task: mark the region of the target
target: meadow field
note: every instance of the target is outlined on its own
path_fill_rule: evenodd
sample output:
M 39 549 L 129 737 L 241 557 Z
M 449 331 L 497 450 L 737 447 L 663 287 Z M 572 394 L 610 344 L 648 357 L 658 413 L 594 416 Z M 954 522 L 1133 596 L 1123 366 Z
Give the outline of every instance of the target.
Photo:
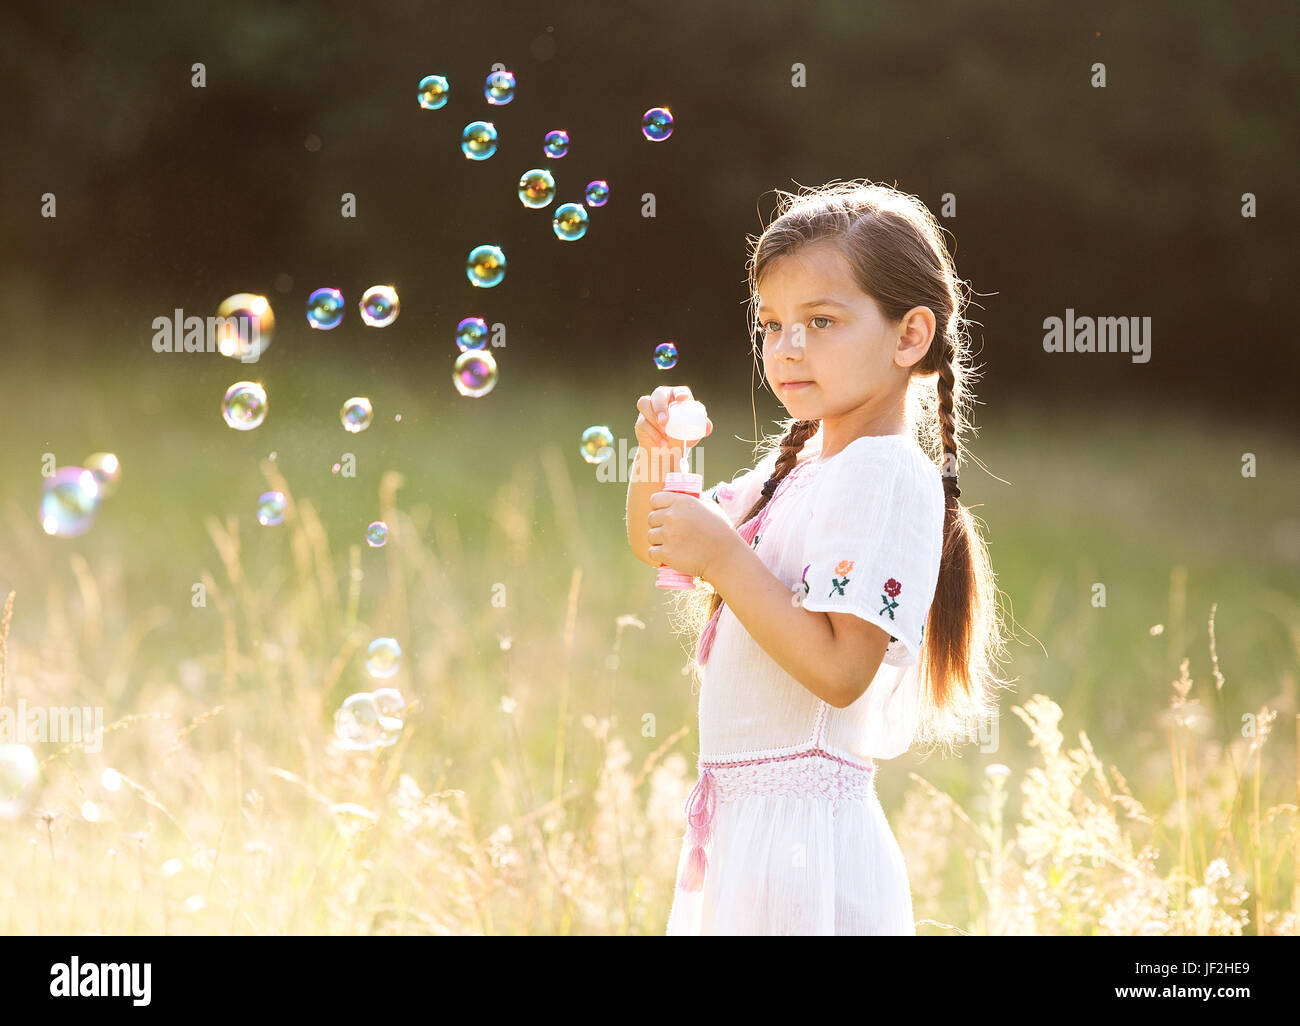
M 374 376 L 319 365 L 277 370 L 268 356 L 267 423 L 250 433 L 230 430 L 217 411 L 227 384 L 263 373 L 214 356 L 13 371 L 5 445 L 0 449 L 0 601 L 4 606 L 1 706 L 103 707 L 103 746 L 31 744 L 41 777 L 0 825 L 0 928 L 6 933 L 656 934 L 664 932 L 685 819 L 682 804 L 695 779 L 696 697 L 685 672 L 688 653 L 669 628 L 668 599 L 628 549 L 622 522 L 626 484 L 601 480 L 578 453 L 582 430 L 605 423 L 632 447 L 636 397 L 659 383 L 691 383 L 709 406 L 715 435 L 700 446 L 707 479 L 728 478 L 750 463 L 754 413 L 744 392 L 720 394 L 673 375 L 594 393 L 578 376 L 503 383 L 477 401 L 456 396 L 437 360 L 432 390 L 418 374 Z M 907 859 L 920 934 L 1295 934 L 1300 931 L 1300 445 L 1279 430 L 1235 426 L 1219 410 L 979 408 L 962 496 L 984 525 L 1009 627 L 1009 692 L 992 743 L 880 764 L 879 795 Z M 120 456 L 123 478 L 91 530 L 75 540 L 40 530 L 41 455 L 52 452 L 61 466 L 110 449 Z M 397 744 L 349 751 L 333 735 L 333 714 L 348 695 L 380 686 L 365 671 L 365 648 L 374 637 L 399 639 L 399 673 L 388 682 L 410 702 Z M 348 394 L 369 395 L 375 403 L 372 427 L 356 436 L 342 431 L 337 410 Z M 253 516 L 257 494 L 277 487 L 291 498 L 285 522 L 263 528 Z M 381 518 L 389 541 L 366 545 L 365 525 Z M 772 403 L 760 404 L 759 430 L 771 430 Z M 350 451 L 355 478 L 331 470 Z M 1256 476 L 1242 476 L 1243 453 L 1255 453 Z

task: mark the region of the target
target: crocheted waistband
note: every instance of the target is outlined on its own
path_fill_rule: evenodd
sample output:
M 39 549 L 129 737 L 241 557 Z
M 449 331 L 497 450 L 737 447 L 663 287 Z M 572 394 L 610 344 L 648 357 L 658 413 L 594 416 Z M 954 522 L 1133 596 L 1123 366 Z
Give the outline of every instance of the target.
M 802 798 L 828 798 L 834 800 L 866 800 L 872 795 L 875 765 L 872 759 L 863 763 L 829 753 L 819 747 L 767 758 L 700 760 L 698 781 L 687 799 L 685 809 L 688 825 L 689 857 L 678 882 L 685 891 L 700 891 L 708 866 L 706 850 L 711 841 L 714 820 L 718 803 L 749 796 L 778 796 Z

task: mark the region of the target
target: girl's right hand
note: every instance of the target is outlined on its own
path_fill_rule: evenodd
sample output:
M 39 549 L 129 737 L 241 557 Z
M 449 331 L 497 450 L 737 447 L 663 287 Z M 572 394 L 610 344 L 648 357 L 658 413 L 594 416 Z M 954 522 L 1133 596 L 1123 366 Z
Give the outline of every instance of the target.
M 635 428 L 636 437 L 641 446 L 647 449 L 677 449 L 684 455 L 689 448 L 703 440 L 687 441 L 670 438 L 665 432 L 669 408 L 672 404 L 693 399 L 690 388 L 686 386 L 660 386 L 649 395 L 644 395 L 637 401 L 637 407 L 640 412 Z M 706 418 L 706 438 L 710 435 L 713 429 L 712 421 Z

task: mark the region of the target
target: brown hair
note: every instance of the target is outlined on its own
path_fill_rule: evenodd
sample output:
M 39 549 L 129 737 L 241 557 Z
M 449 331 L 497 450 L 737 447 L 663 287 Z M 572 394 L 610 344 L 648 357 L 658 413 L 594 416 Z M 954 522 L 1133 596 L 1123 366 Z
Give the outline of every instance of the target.
M 914 435 L 953 483 L 964 450 L 960 443 L 971 398 L 969 384 L 979 376 L 970 362 L 969 341 L 965 328 L 963 287 L 936 219 L 920 200 L 883 184 L 838 181 L 794 195 L 781 191 L 776 219 L 751 244 L 748 272 L 751 323 L 755 357 L 759 359 L 758 284 L 773 261 L 814 242 L 832 241 L 843 255 L 857 284 L 892 322 L 917 306 L 927 306 L 936 317 L 936 334 L 925 357 L 912 367 L 907 402 Z M 922 717 L 917 740 L 947 745 L 971 734 L 980 719 L 996 714 L 996 688 L 1007 683 L 995 674 L 1004 649 L 995 582 L 985 544 L 970 512 L 946 485 L 941 564 L 921 650 Z M 786 420 L 784 435 L 770 436 L 758 444 L 759 462 L 779 447 L 775 470 L 764 491 L 741 519 L 742 525 L 762 512 L 775 486 L 794 469 L 805 442 L 819 431 L 820 421 Z M 691 626 L 698 629 L 723 604 L 721 595 L 706 588 L 697 590 L 710 597 L 707 614 L 697 604 Z

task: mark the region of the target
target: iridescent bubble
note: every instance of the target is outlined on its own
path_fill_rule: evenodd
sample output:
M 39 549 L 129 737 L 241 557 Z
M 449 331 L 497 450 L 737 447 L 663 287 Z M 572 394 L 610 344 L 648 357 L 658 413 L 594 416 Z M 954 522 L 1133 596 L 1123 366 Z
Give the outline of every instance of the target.
M 378 745 L 383 735 L 383 730 L 380 724 L 380 712 L 372 694 L 367 691 L 350 695 L 335 713 L 334 724 L 335 735 L 345 748 L 356 750 L 372 749 Z
M 392 323 L 398 315 L 400 308 L 399 299 L 394 287 L 385 285 L 375 285 L 365 291 L 359 304 L 362 321 L 370 326 L 383 327 Z
M 456 361 L 453 371 L 453 382 L 459 393 L 468 397 L 480 397 L 491 391 L 497 383 L 498 369 L 495 360 L 489 350 L 462 352 Z
M 382 521 L 375 521 L 368 525 L 366 536 L 369 547 L 382 547 L 387 542 L 389 530 L 386 523 Z
M 86 469 L 90 470 L 95 477 L 99 487 L 101 499 L 106 498 L 114 493 L 120 481 L 120 465 L 116 455 L 108 452 L 96 452 L 87 457 L 83 464 Z
M 567 132 L 563 130 L 553 130 L 548 132 L 544 138 L 544 152 L 546 156 L 553 158 L 561 158 L 565 156 L 568 150 L 569 142 L 569 137 Z
M 516 83 L 513 74 L 508 71 L 494 71 L 487 76 L 484 91 L 485 97 L 490 104 L 500 106 L 510 103 L 514 96 Z
M 218 306 L 215 343 L 219 352 L 225 356 L 254 361 L 269 347 L 274 330 L 275 322 L 273 312 L 265 296 L 242 293 L 229 296 Z
M 581 453 L 586 461 L 591 464 L 597 464 L 607 462 L 614 454 L 614 440 L 611 430 L 606 426 L 593 426 L 586 429 L 582 437 Z
M 485 244 L 476 247 L 470 252 L 467 262 L 467 276 L 473 285 L 480 287 L 494 287 L 504 279 L 506 271 L 506 256 L 500 247 Z
M 48 535 L 60 537 L 77 537 L 89 531 L 100 505 L 101 495 L 97 480 L 91 471 L 83 467 L 68 466 L 57 470 L 44 480 L 40 515 L 43 528 Z
M 402 654 L 399 644 L 393 637 L 382 637 L 371 642 L 368 648 L 366 668 L 371 677 L 381 679 L 390 678 L 397 673 L 400 667 Z
M 341 292 L 337 289 L 325 287 L 317 289 L 310 294 L 307 305 L 307 317 L 309 324 L 313 329 L 328 330 L 335 328 L 341 323 L 344 315 L 344 299 Z
M 557 208 L 552 223 L 554 232 L 559 239 L 567 241 L 573 241 L 583 238 L 587 229 L 589 216 L 585 208 L 579 203 L 566 203 Z
M 283 520 L 287 506 L 287 499 L 284 493 L 279 491 L 266 491 L 258 498 L 257 519 L 262 526 L 275 526 L 280 524 Z
M 678 357 L 677 346 L 672 342 L 665 342 L 656 346 L 654 353 L 654 361 L 657 367 L 662 370 L 672 369 L 676 365 Z
M 554 178 L 547 169 L 531 169 L 521 177 L 517 190 L 518 197 L 525 206 L 535 209 L 546 207 L 554 199 L 555 187 Z
M 467 158 L 475 160 L 484 160 L 490 158 L 497 150 L 497 130 L 492 122 L 476 121 L 468 124 L 463 131 L 461 148 Z
M 446 104 L 450 87 L 447 79 L 440 75 L 430 75 L 423 78 L 419 84 L 418 100 L 421 107 L 425 109 L 438 109 Z
M 460 321 L 457 328 L 456 340 L 458 348 L 462 351 L 483 349 L 487 345 L 488 337 L 488 331 L 485 319 L 478 317 L 469 317 Z
M 246 431 L 254 429 L 263 422 L 268 411 L 268 403 L 266 391 L 261 384 L 249 381 L 240 381 L 230 386 L 223 399 L 221 408 L 223 417 L 228 425 L 237 430 Z
M 608 183 L 604 180 L 592 180 L 585 189 L 585 199 L 588 206 L 595 207 L 604 206 L 608 200 L 609 190 Z
M 3 743 L 0 747 L 0 820 L 15 820 L 26 810 L 33 796 L 40 774 L 38 761 L 30 748 L 23 744 Z
M 657 107 L 647 110 L 643 116 L 642 131 L 645 138 L 651 141 L 665 141 L 673 132 L 673 120 L 669 107 Z
M 379 724 L 381 728 L 381 737 L 379 742 L 380 746 L 389 746 L 397 741 L 403 728 L 406 702 L 398 689 L 392 688 L 380 688 L 372 692 L 372 697 L 380 713 Z
M 352 397 L 345 401 L 341 409 L 340 414 L 342 424 L 347 431 L 351 433 L 361 432 L 370 426 L 373 416 L 373 409 L 370 400 L 365 397 Z

